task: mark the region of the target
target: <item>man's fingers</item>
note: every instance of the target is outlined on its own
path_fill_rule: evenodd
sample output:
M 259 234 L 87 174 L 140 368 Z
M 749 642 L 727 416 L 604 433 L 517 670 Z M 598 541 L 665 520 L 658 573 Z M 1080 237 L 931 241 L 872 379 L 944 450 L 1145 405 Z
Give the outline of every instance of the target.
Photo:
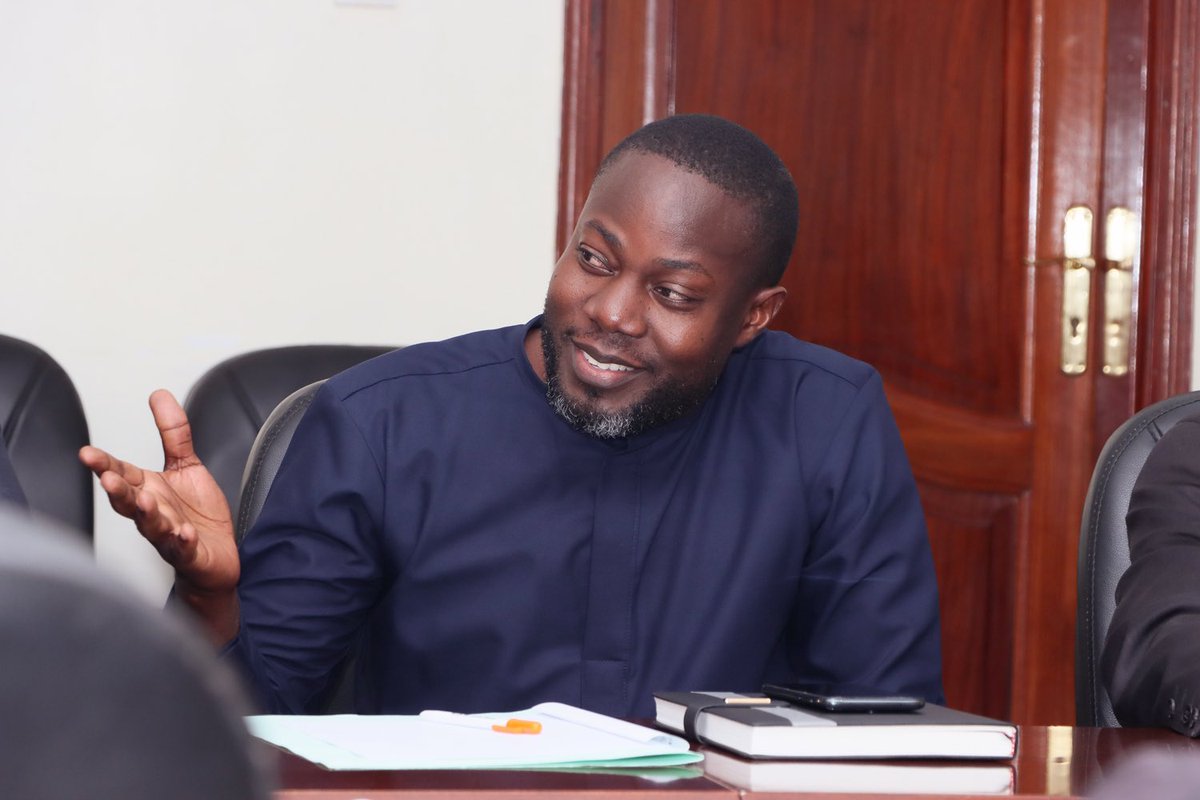
M 162 442 L 166 470 L 188 465 L 197 461 L 193 446 L 190 425 L 184 411 L 172 394 L 166 390 L 160 389 L 151 394 L 149 402 Z
M 136 493 L 132 486 L 121 475 L 114 471 L 106 471 L 99 475 L 101 487 L 108 496 L 111 507 L 118 513 L 132 519 L 136 513 Z
M 148 492 L 142 492 L 137 495 L 135 499 L 137 510 L 136 520 L 139 531 L 148 539 L 153 542 L 172 532 L 173 526 L 170 520 L 161 512 L 156 498 Z
M 151 492 L 138 491 L 117 473 L 110 471 L 101 475 L 100 482 L 114 510 L 134 521 L 140 534 L 157 549 L 163 558 L 173 566 L 179 567 L 191 561 L 194 557 L 197 540 L 194 527 L 188 522 L 178 523 Z
M 155 498 L 142 494 L 138 503 L 140 514 L 138 518 L 138 530 L 158 551 L 161 557 L 169 564 L 178 570 L 193 562 L 196 545 L 196 537 L 194 527 L 186 521 L 178 523 L 161 511 Z
M 141 468 L 128 462 L 123 461 L 100 449 L 92 446 L 84 446 L 79 453 L 80 461 L 99 477 L 102 477 L 105 472 L 113 472 L 135 487 L 141 486 L 145 477 Z
M 116 512 L 133 520 L 141 534 L 152 543 L 158 545 L 165 537 L 173 535 L 175 526 L 171 519 L 161 511 L 157 500 L 150 492 L 139 492 L 117 473 L 109 471 L 100 476 L 100 483 L 109 498 L 110 504 Z
M 81 462 L 98 477 L 105 472 L 112 471 L 120 473 L 118 466 L 120 461 L 107 452 L 91 445 L 84 445 L 78 453 Z
M 81 462 L 90 470 L 98 476 L 102 474 L 110 469 L 110 464 L 114 459 L 106 452 L 89 444 L 79 449 L 78 456 Z
M 189 523 L 177 521 L 159 502 L 155 496 L 147 492 L 139 492 L 135 501 L 137 512 L 134 518 L 138 529 L 144 538 L 158 549 L 163 558 L 173 566 L 179 567 L 191 559 L 195 544 L 194 530 Z

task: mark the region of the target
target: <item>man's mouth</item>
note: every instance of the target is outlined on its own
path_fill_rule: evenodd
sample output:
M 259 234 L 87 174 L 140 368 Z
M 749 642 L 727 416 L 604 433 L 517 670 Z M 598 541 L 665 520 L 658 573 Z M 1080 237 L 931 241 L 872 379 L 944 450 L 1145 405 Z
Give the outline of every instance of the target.
M 594 349 L 590 352 L 577 343 L 573 342 L 575 353 L 573 370 L 578 380 L 584 384 L 600 390 L 611 390 L 623 386 L 633 380 L 645 370 L 639 366 L 626 362 L 624 358 L 595 351 Z
M 627 365 L 613 362 L 607 362 L 598 360 L 585 351 L 580 350 L 586 361 L 594 367 L 603 370 L 617 372 L 629 372 L 634 371 L 634 368 Z

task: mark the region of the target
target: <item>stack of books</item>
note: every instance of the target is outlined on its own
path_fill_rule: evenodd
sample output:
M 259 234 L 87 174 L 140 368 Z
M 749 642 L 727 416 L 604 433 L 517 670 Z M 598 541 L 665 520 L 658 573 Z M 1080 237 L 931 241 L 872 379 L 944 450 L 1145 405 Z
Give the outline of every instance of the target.
M 1014 787 L 1014 769 L 1009 762 L 1017 752 L 1017 728 L 1013 724 L 931 704 L 912 711 L 897 713 L 835 713 L 802 708 L 754 694 L 719 692 L 656 692 L 656 724 L 684 734 L 704 745 L 706 775 L 749 791 L 833 791 L 983 794 L 1010 794 Z

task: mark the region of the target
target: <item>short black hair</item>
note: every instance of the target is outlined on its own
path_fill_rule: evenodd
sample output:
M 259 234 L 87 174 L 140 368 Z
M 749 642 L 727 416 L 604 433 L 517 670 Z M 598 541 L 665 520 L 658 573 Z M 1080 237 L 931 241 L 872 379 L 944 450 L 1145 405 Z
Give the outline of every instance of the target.
M 703 114 L 683 114 L 669 117 L 649 123 L 626 137 L 605 156 L 596 174 L 597 179 L 623 154 L 632 150 L 664 157 L 686 170 L 699 175 L 731 196 L 751 204 L 756 220 L 755 234 L 760 241 L 760 276 L 766 286 L 773 286 L 780 281 L 792 252 L 798 224 L 798 196 L 795 184 L 787 168 L 775 152 L 753 132 L 722 117 Z

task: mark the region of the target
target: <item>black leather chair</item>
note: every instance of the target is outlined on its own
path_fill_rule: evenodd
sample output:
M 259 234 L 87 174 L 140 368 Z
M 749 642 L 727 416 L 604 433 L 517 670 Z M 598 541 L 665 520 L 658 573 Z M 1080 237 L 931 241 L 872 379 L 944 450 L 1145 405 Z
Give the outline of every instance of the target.
M 184 621 L 149 605 L 96 567 L 85 544 L 47 519 L 38 519 L 12 509 L 0 509 L 0 708 L 0 797 L 108 800 L 211 800 L 267 800 L 273 765 L 271 751 L 249 735 L 241 717 L 248 710 L 233 672 L 216 658 L 209 644 Z
M 1200 390 L 1175 396 L 1145 408 L 1128 420 L 1110 436 L 1099 456 L 1085 502 L 1078 555 L 1078 577 L 1075 674 L 1076 680 L 1076 724 L 1082 726 L 1119 727 L 1099 673 L 1100 655 L 1115 606 L 1116 585 L 1130 563 L 1126 520 L 1132 488 L 1153 446 L 1179 420 L 1200 412 Z
M 253 351 L 227 359 L 206 372 L 193 386 L 184 403 L 191 425 L 195 451 L 217 481 L 234 512 L 239 508 L 241 486 L 248 456 L 256 436 L 273 409 L 291 392 L 395 348 L 382 346 L 334 345 L 298 345 Z
M 239 541 L 251 528 L 259 515 L 295 430 L 317 391 L 325 381 L 321 379 L 300 388 L 284 398 L 270 414 L 259 431 L 250 448 L 245 467 L 245 478 L 240 490 L 241 499 L 235 519 L 235 531 Z
M 16 474 L 31 510 L 61 521 L 90 540 L 93 535 L 93 476 L 78 460 L 77 451 L 90 440 L 82 404 L 72 382 L 62 367 L 41 349 L 22 340 L 0 334 L 0 428 Z

